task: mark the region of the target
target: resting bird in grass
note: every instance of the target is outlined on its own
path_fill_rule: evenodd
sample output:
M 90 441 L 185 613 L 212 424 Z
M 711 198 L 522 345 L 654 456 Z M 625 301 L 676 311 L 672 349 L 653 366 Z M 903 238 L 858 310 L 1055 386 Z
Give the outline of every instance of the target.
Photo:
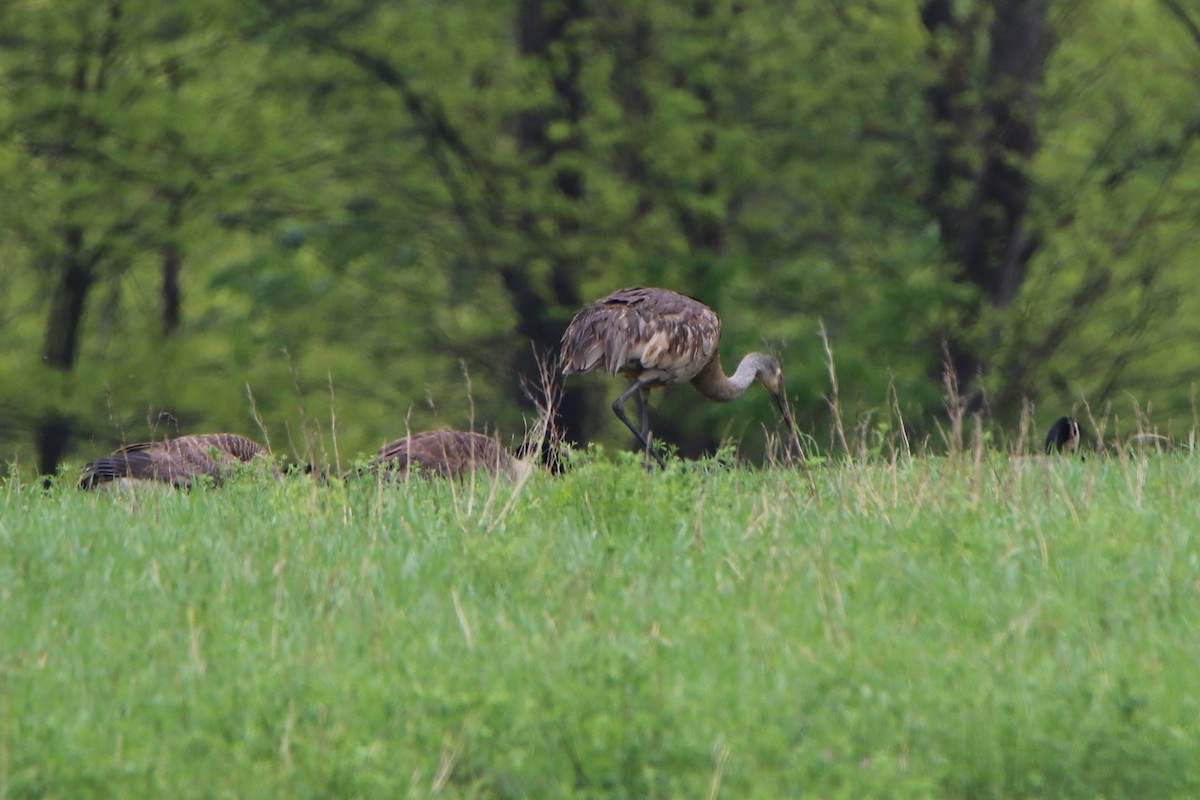
M 614 412 L 663 468 L 664 459 L 652 449 L 647 405 L 650 388 L 690 382 L 706 399 L 723 403 L 741 396 L 756 379 L 770 392 L 795 442 L 799 439 L 784 391 L 784 377 L 778 360 L 770 354 L 751 353 L 742 358 L 732 377 L 724 375 L 718 350 L 722 324 L 714 310 L 696 300 L 671 290 L 651 288 L 626 288 L 594 302 L 577 312 L 563 335 L 560 350 L 560 366 L 564 376 L 586 373 L 598 368 L 612 375 L 621 374 L 632 385 L 611 404 Z M 633 424 L 624 412 L 624 405 L 629 398 L 637 397 L 640 427 Z
M 1175 448 L 1175 442 L 1170 438 L 1161 434 L 1144 432 L 1130 435 L 1120 446 L 1126 455 L 1153 454 L 1160 454 L 1172 452 Z
M 403 481 L 415 474 L 422 477 L 460 478 L 474 471 L 482 471 L 490 475 L 504 474 L 514 481 L 530 469 L 528 465 L 512 456 L 498 440 L 484 434 L 448 429 L 442 429 L 410 435 L 382 446 L 377 457 L 368 464 L 368 470 Z
M 134 482 L 158 482 L 189 490 L 197 479 L 206 476 L 219 486 L 238 464 L 248 463 L 258 458 L 269 458 L 269 450 L 244 436 L 228 433 L 186 435 L 162 441 L 127 445 L 107 456 L 87 463 L 78 486 L 82 489 L 96 489 L 108 484 Z
M 1075 419 L 1065 415 L 1059 419 L 1051 426 L 1045 441 L 1045 451 L 1048 455 L 1065 453 L 1069 454 L 1074 452 L 1078 449 L 1081 437 L 1079 425 Z

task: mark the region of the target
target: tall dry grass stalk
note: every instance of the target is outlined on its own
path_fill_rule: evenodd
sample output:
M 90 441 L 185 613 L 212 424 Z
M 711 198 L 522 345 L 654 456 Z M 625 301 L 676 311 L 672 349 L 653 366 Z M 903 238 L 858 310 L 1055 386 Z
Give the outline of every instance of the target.
M 836 439 L 835 444 L 841 448 L 847 459 L 852 460 L 853 456 L 847 442 L 841 411 L 838 381 L 832 348 L 829 339 L 823 320 L 819 324 L 819 334 L 823 347 L 830 384 L 830 393 L 824 397 L 831 413 L 833 429 Z
M 939 422 L 935 422 L 941 434 L 948 453 L 952 456 L 960 455 L 963 451 L 963 423 L 966 413 L 966 403 L 960 391 L 957 372 L 954 368 L 947 343 L 943 341 L 943 381 L 944 403 L 949 423 L 948 432 Z

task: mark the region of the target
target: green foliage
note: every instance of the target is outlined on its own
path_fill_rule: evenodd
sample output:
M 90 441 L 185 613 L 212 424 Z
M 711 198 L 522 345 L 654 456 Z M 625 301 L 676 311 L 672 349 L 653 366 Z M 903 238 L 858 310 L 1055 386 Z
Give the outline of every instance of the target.
M 578 304 L 625 285 L 664 285 L 700 297 L 724 315 L 726 367 L 742 352 L 767 348 L 781 354 L 798 414 L 807 429 L 824 428 L 830 389 L 819 325 L 829 332 L 848 421 L 899 403 L 915 429 L 932 430 L 942 410 L 939 338 L 955 332 L 987 358 L 986 388 L 1001 422 L 1014 421 L 1025 398 L 1044 406 L 1111 405 L 1127 420 L 1129 394 L 1159 428 L 1190 419 L 1195 333 L 1195 77 L 1200 49 L 1168 4 L 1081 2 L 1055 9 L 1050 19 L 1054 42 L 1040 105 L 1029 238 L 1035 252 L 1016 303 L 968 323 L 982 298 L 959 277 L 926 203 L 938 130 L 929 109 L 931 40 L 912 2 L 790 5 L 775 3 L 379 3 L 356 0 L 162 3 L 118 0 L 108 3 L 13 2 L 0 8 L 0 228 L 0 338 L 0 455 L 30 465 L 33 428 L 54 413 L 74 421 L 72 463 L 118 442 L 168 433 L 228 429 L 261 436 L 300 454 L 363 454 L 410 428 L 479 425 L 519 434 L 531 409 L 518 388 L 533 340 L 546 346 Z M 735 438 L 752 459 L 764 452 L 760 428 L 774 423 L 769 402 L 707 405 L 685 389 L 655 403 L 664 434 L 690 452 Z M 76 360 L 68 369 L 46 362 L 55 293 L 68 262 L 93 259 Z M 618 387 L 583 378 L 589 410 L 575 435 L 611 445 L 627 438 L 606 409 Z M 164 334 L 163 259 L 172 246 L 182 257 L 180 325 Z M 965 68 L 972 78 L 987 65 L 987 38 L 977 26 Z M 531 13 L 541 13 L 548 42 L 533 47 Z
M 1186 797 L 1195 795 L 1197 683 L 1197 549 L 1189 500 L 1199 488 L 1191 459 L 1025 463 L 989 458 L 833 464 L 816 471 L 817 499 L 797 471 L 731 469 L 707 461 L 646 475 L 638 464 L 589 463 L 559 479 L 537 475 L 521 489 L 502 482 L 314 485 L 299 477 L 275 484 L 249 474 L 218 491 L 83 494 L 63 485 L 46 496 L 10 481 L 0 494 L 0 727 L 6 792 L 13 797 L 367 796 L 776 797 L 802 792 L 821 797 L 1001 798 Z
M 1044 145 L 1037 161 L 1039 233 L 1047 238 L 1015 312 L 1006 321 L 1005 360 L 1012 370 L 1024 355 L 1036 371 L 1036 380 L 1060 406 L 1088 398 L 1096 406 L 1111 402 L 1128 417 L 1134 416 L 1125 395 L 1131 395 L 1162 424 L 1190 425 L 1195 371 L 1188 367 L 1187 342 L 1195 340 L 1196 301 L 1190 265 L 1197 257 L 1194 217 L 1196 187 L 1194 77 L 1200 61 L 1200 48 L 1163 4 L 1114 3 L 1097 17 L 1086 4 L 1067 12 L 1061 22 L 1074 32 L 1057 46 L 1049 75 L 1043 117 Z

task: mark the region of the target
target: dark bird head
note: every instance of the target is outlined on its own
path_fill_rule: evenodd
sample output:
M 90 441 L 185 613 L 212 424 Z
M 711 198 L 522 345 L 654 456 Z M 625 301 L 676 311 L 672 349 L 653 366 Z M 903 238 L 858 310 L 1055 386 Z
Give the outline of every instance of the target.
M 1045 450 L 1046 454 L 1063 453 L 1071 453 L 1077 450 L 1080 443 L 1080 429 L 1076 420 L 1068 416 L 1064 416 L 1056 421 L 1050 429 L 1045 441 Z

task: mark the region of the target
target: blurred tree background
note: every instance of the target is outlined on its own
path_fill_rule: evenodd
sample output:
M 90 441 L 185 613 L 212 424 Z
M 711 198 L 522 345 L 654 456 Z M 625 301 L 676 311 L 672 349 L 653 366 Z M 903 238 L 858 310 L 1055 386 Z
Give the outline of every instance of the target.
M 800 4 L 774 0 L 630 2 L 623 0 L 103 0 L 11 0 L 0 6 L 0 456 L 30 473 L 76 464 L 122 442 L 197 431 L 243 431 L 299 458 L 348 461 L 411 429 L 467 425 L 519 436 L 535 411 L 520 387 L 579 306 L 623 285 L 663 285 L 700 298 L 725 317 L 724 364 L 755 348 L 780 354 L 801 425 L 829 445 L 829 383 L 819 325 L 830 335 L 847 423 L 904 412 L 907 423 L 930 432 L 943 415 L 943 352 L 963 389 L 963 407 L 1009 427 L 1032 402 L 1039 426 L 1084 403 L 1181 433 L 1191 428 L 1200 351 L 1200 158 L 1200 3 L 1195 0 L 896 0 Z M 718 407 L 681 388 L 655 400 L 656 433 L 695 455 L 732 438 L 753 458 L 774 415 L 764 393 Z M 628 443 L 607 407 L 620 388 L 612 379 L 580 378 L 568 384 L 562 420 L 572 440 Z

